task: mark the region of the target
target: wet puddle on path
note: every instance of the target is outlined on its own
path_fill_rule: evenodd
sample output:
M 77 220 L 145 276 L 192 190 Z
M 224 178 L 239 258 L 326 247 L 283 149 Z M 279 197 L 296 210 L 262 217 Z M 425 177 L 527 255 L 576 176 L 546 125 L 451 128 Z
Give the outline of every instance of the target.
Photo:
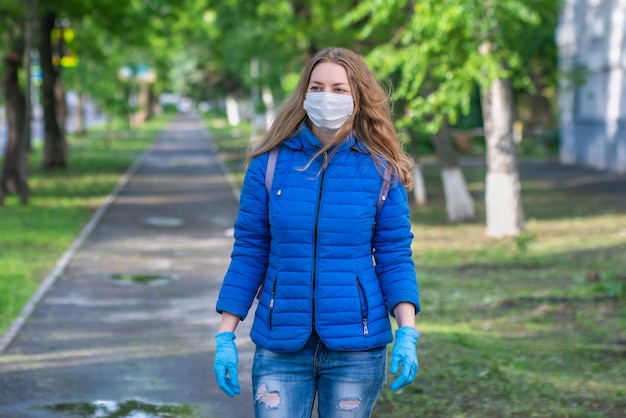
M 149 216 L 142 219 L 142 223 L 147 225 L 161 227 L 176 227 L 184 225 L 184 220 L 181 218 L 175 217 L 153 216 Z
M 106 276 L 106 279 L 120 285 L 156 286 L 166 284 L 178 279 L 178 276 L 170 275 L 172 276 L 156 274 L 114 274 Z
M 205 418 L 211 416 L 206 406 L 197 405 L 175 404 L 156 404 L 135 400 L 129 400 L 122 402 L 103 400 L 89 402 L 61 403 L 53 405 L 42 407 L 46 410 L 62 417 L 114 418 Z

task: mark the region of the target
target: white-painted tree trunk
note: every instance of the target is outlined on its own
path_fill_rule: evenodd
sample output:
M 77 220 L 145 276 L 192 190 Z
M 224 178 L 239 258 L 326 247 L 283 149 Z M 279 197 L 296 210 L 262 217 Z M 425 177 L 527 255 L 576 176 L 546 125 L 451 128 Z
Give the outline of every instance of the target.
M 275 104 L 273 95 L 271 91 L 267 86 L 262 89 L 262 98 L 265 108 L 265 129 L 269 130 L 274 120 L 275 114 Z
M 438 161 L 441 168 L 441 176 L 445 197 L 447 217 L 449 222 L 458 222 L 473 219 L 474 215 L 474 202 L 472 196 L 469 194 L 464 176 L 458 161 L 458 157 L 451 140 L 452 132 L 447 118 L 443 123 L 439 131 L 433 135 L 432 139 L 436 152 Z
M 524 218 L 521 199 L 521 189 L 518 172 L 513 137 L 513 95 L 510 80 L 504 79 L 498 79 L 493 82 L 489 90 L 483 91 L 481 99 L 487 146 L 487 171 L 485 189 L 486 219 L 486 234 L 492 237 L 497 238 L 520 235 L 524 228 Z
M 225 103 L 227 118 L 227 120 L 230 126 L 238 126 L 241 120 L 238 104 L 234 96 L 230 93 L 226 96 Z
M 462 170 L 458 167 L 442 168 L 441 174 L 446 204 L 447 217 L 450 222 L 459 222 L 473 219 L 475 214 L 474 207 L 474 201 L 467 188 L 465 179 Z
M 487 209 L 486 213 L 487 219 L 487 235 L 494 237 L 516 236 L 523 230 L 523 217 L 520 190 L 520 184 L 517 173 L 495 172 L 488 172 L 486 178 L 486 191 L 485 200 Z
M 414 197 L 415 203 L 419 206 L 424 206 L 427 202 L 426 191 L 425 184 L 422 171 L 420 166 L 417 163 L 414 167 L 413 172 L 414 185 L 413 187 Z

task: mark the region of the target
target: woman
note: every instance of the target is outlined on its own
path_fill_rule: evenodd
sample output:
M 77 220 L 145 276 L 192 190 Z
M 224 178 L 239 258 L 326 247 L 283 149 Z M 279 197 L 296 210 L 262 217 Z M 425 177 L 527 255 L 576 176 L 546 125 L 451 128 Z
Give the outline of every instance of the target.
M 411 185 L 413 161 L 402 150 L 391 121 L 388 96 L 358 54 L 342 48 L 326 48 L 308 62 L 296 87 L 263 140 L 249 155 L 235 230 L 235 242 L 231 261 L 219 295 L 217 310 L 222 316 L 216 340 L 217 348 L 214 367 L 219 387 L 231 397 L 239 393 L 234 329 L 246 316 L 258 291 L 259 300 L 250 337 L 256 345 L 252 376 L 256 417 L 310 417 L 317 396 L 319 417 L 368 417 L 386 381 L 386 347 L 393 339 L 389 313 L 395 317 L 397 324 L 390 371 L 394 374 L 401 368 L 401 374 L 390 386 L 395 390 L 412 382 L 417 371 L 415 315 L 419 312 L 419 298 L 411 252 L 412 237 L 406 188 Z M 277 147 L 278 153 L 269 191 L 265 184 L 270 150 Z M 386 173 L 391 174 L 390 187 L 382 206 L 377 205 Z

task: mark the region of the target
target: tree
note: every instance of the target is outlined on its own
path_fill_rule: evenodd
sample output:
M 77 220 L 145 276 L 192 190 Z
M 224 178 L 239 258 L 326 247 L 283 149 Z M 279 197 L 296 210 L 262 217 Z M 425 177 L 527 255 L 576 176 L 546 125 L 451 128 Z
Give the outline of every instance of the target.
M 25 149 L 30 140 L 30 115 L 29 94 L 25 95 L 19 84 L 20 80 L 30 81 L 29 70 L 22 74 L 22 58 L 24 47 L 29 48 L 31 41 L 22 37 L 34 35 L 32 29 L 33 19 L 25 20 L 24 32 L 20 25 L 28 10 L 40 20 L 39 43 L 40 57 L 43 76 L 42 95 L 45 129 L 43 167 L 52 169 L 66 167 L 68 148 L 65 133 L 66 112 L 62 84 L 62 63 L 67 51 L 63 36 L 69 25 L 80 27 L 83 20 L 91 21 L 91 34 L 96 33 L 99 41 L 94 48 L 87 40 L 80 45 L 79 55 L 87 64 L 78 75 L 71 79 L 72 84 L 80 93 L 89 92 L 104 96 L 101 102 L 119 101 L 120 84 L 117 79 L 117 71 L 123 64 L 137 60 L 141 63 L 150 63 L 152 56 L 164 57 L 150 47 L 155 46 L 156 42 L 146 43 L 146 39 L 167 39 L 167 30 L 178 17 L 177 13 L 186 9 L 191 0 L 62 0 L 50 2 L 0 0 L 0 23 L 4 30 L 0 32 L 0 45 L 4 66 L 4 86 L 8 119 L 8 142 L 4 158 L 3 175 L 0 190 L 0 201 L 6 192 L 19 192 L 23 202 L 27 201 L 27 170 Z M 146 90 L 146 96 L 153 102 L 155 96 L 151 90 Z M 161 63 L 161 69 L 167 69 L 170 63 L 165 59 Z M 27 49 L 24 60 L 29 60 L 30 53 Z M 146 113 L 150 115 L 150 105 Z
M 347 18 L 347 22 L 365 19 L 369 22 L 360 35 L 364 38 L 377 27 L 397 27 L 390 40 L 375 48 L 370 55 L 371 62 L 386 74 L 400 73 L 400 81 L 396 90 L 396 98 L 406 101 L 406 111 L 401 123 L 407 124 L 420 123 L 430 132 L 438 132 L 446 120 L 454 124 L 462 114 L 467 114 L 474 89 L 479 86 L 488 152 L 486 186 L 487 234 L 494 237 L 515 236 L 523 230 L 524 223 L 512 128 L 514 118 L 512 85 L 523 85 L 531 89 L 533 80 L 524 62 L 542 46 L 529 47 L 525 39 L 535 31 L 553 32 L 558 13 L 558 2 L 551 0 L 515 0 L 503 2 L 498 0 L 471 1 L 461 0 L 423 0 L 418 2 L 410 0 L 395 0 L 384 2 L 370 0 L 362 2 Z M 401 21 L 394 21 L 398 10 L 405 10 L 406 18 Z
M 447 120 L 443 119 L 441 129 L 432 136 L 432 141 L 435 147 L 436 153 L 440 167 L 446 205 L 446 211 L 449 221 L 454 222 L 466 221 L 474 218 L 474 202 L 472 197 L 468 191 L 465 179 L 462 171 L 460 167 L 457 154 L 450 139 L 452 135 L 450 126 Z
M 473 198 L 469 192 L 456 152 L 451 141 L 452 130 L 449 121 L 456 121 L 453 115 L 438 114 L 436 109 L 421 105 L 416 105 L 416 100 L 436 94 L 440 81 L 428 57 L 428 51 L 423 42 L 419 47 L 408 28 L 412 26 L 417 7 L 411 2 L 398 2 L 397 7 L 387 9 L 383 12 L 369 15 L 365 5 L 359 5 L 344 21 L 344 25 L 356 20 L 366 19 L 369 23 L 364 26 L 360 36 L 370 38 L 375 31 L 389 34 L 368 54 L 368 60 L 381 77 L 387 77 L 393 80 L 396 87 L 394 95 L 398 127 L 412 133 L 411 141 L 419 141 L 425 134 L 430 135 L 441 170 L 441 176 L 445 197 L 447 218 L 451 222 L 459 222 L 473 219 L 475 214 Z M 425 190 L 415 189 L 417 202 L 418 192 L 425 196 Z M 416 112 L 416 106 L 420 109 L 421 113 Z M 469 94 L 469 91 L 457 94 Z M 422 173 L 417 173 L 416 178 Z
M 195 77 L 191 80 L 208 80 L 205 91 L 212 88 L 222 96 L 229 94 L 234 97 L 252 97 L 254 110 L 261 111 L 269 104 L 280 101 L 290 92 L 305 61 L 319 49 L 328 46 L 343 46 L 359 50 L 359 45 L 354 36 L 356 28 L 339 28 L 337 17 L 346 14 L 353 4 L 329 0 L 302 1 L 298 0 L 254 1 L 240 0 L 226 0 L 217 2 L 199 1 L 192 6 L 196 16 L 203 16 L 210 25 L 199 23 L 191 37 L 199 41 L 186 43 L 204 46 L 197 56 L 198 68 L 206 71 L 207 77 Z M 251 70 L 251 66 L 259 71 Z M 263 96 L 268 99 L 264 103 Z
M 8 47 L 3 59 L 4 67 L 4 86 L 8 129 L 2 176 L 0 182 L 0 205 L 4 204 L 4 193 L 17 193 L 23 206 L 28 203 L 27 158 L 27 150 L 30 120 L 27 113 L 28 102 L 27 97 L 20 87 L 19 76 L 25 49 L 25 44 L 31 40 L 25 38 L 25 33 L 30 36 L 30 24 L 25 17 L 25 12 L 20 4 L 10 7 L 7 3 L 3 8 L 2 18 L 4 25 L 7 30 L 3 36 L 5 42 Z
M 127 20 L 123 14 L 128 11 L 128 2 L 116 1 L 111 3 L 104 0 L 88 2 L 84 0 L 66 0 L 53 3 L 45 2 L 42 6 L 40 21 L 40 58 L 43 77 L 43 82 L 41 90 L 44 115 L 44 153 L 42 161 L 43 167 L 49 169 L 65 168 L 67 164 L 68 148 L 65 129 L 66 115 L 65 92 L 62 79 L 63 61 L 67 46 L 65 42 L 64 35 L 70 24 L 78 24 L 84 16 L 94 12 L 100 17 L 103 26 L 110 25 L 112 20 L 117 20 L 120 30 L 127 28 Z
M 43 167 L 48 169 L 65 168 L 67 163 L 67 144 L 65 132 L 64 92 L 61 83 L 60 73 L 61 69 L 60 63 L 55 64 L 53 60 L 55 53 L 58 61 L 63 47 L 61 36 L 56 41 L 56 51 L 54 50 L 52 33 L 56 26 L 58 14 L 47 2 L 40 18 L 40 58 L 43 77 L 42 92 L 42 104 L 44 116 L 44 153 L 42 163 Z

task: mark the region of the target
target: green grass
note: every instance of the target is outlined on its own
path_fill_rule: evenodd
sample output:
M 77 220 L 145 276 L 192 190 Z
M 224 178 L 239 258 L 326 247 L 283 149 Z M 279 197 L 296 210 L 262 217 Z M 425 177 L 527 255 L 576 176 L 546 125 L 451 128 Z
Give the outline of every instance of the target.
M 443 192 L 438 168 L 426 165 L 424 172 L 429 201 L 426 206 L 412 208 L 414 254 L 423 308 L 415 323 L 422 334 L 418 347 L 420 370 L 414 383 L 399 392 L 393 392 L 386 388 L 375 409 L 375 418 L 476 417 L 544 417 L 593 418 L 626 416 L 626 210 L 591 197 L 568 192 L 544 181 L 522 182 L 522 196 L 527 226 L 523 235 L 514 239 L 490 239 L 485 235 L 484 168 L 474 166 L 463 169 L 470 191 L 475 199 L 477 217 L 474 223 L 449 224 L 446 219 Z M 220 118 L 206 120 L 234 176 L 241 182 L 241 161 L 250 134 L 243 129 L 234 134 Z
M 0 207 L 0 334 L 5 332 L 31 296 L 79 234 L 94 212 L 116 185 L 120 177 L 132 163 L 155 139 L 157 134 L 170 117 L 158 118 L 132 132 L 94 132 L 88 136 L 72 136 L 68 137 L 69 149 L 68 168 L 63 170 L 42 170 L 41 165 L 42 150 L 34 150 L 29 157 L 29 177 L 30 197 L 28 206 L 21 206 L 17 196 L 11 195 L 6 198 L 4 207 Z
M 251 137 L 251 127 L 249 122 L 244 121 L 236 128 L 230 127 L 224 118 L 214 118 L 209 116 L 206 122 L 209 128 L 214 141 L 219 150 L 221 158 L 231 172 L 234 178 L 239 184 L 243 183 L 244 162 Z

